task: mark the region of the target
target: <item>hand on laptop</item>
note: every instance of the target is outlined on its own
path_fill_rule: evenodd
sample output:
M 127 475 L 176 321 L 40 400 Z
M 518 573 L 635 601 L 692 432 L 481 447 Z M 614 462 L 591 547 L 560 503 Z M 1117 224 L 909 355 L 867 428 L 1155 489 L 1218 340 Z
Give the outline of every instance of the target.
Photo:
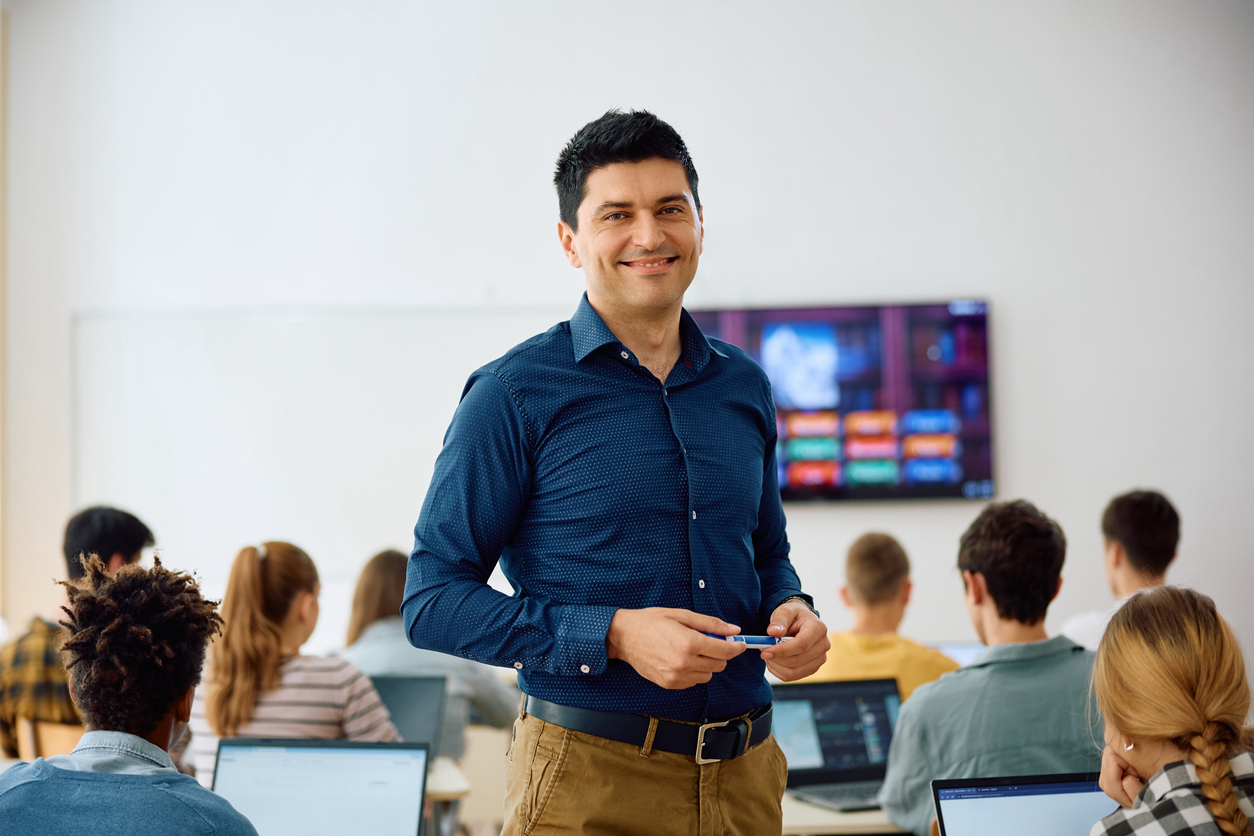
M 762 658 L 770 672 L 784 682 L 796 681 L 816 672 L 825 660 L 830 645 L 825 624 L 802 601 L 786 601 L 773 612 L 767 634 L 773 637 L 791 636 L 792 640 L 762 651 Z
M 1130 808 L 1145 785 L 1134 768 L 1108 745 L 1103 749 L 1099 785 L 1106 794 L 1125 808 Z

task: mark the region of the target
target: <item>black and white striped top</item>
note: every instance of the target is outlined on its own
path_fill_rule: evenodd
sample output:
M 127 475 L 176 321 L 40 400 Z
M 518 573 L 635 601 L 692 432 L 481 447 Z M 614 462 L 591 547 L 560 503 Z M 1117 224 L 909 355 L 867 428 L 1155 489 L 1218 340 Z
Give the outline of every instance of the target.
M 401 738 L 370 680 L 356 666 L 344 659 L 310 656 L 297 656 L 284 661 L 280 667 L 279 687 L 262 694 L 257 702 L 252 718 L 238 730 L 236 737 L 342 739 L 372 741 L 395 741 Z M 196 692 L 189 727 L 197 780 L 207 788 L 211 786 L 219 737 L 211 729 L 206 717 L 202 686 Z

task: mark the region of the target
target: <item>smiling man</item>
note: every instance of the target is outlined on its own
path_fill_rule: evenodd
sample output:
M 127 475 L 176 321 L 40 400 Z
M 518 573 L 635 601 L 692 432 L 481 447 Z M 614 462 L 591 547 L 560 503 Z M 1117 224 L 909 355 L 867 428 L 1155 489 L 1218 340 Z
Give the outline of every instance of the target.
M 448 432 L 415 531 L 402 614 L 414 645 L 517 669 L 525 698 L 508 757 L 505 833 L 778 834 L 787 764 L 770 733 L 771 693 L 764 669 L 789 682 L 815 672 L 826 656 L 827 636 L 790 563 L 777 482 L 775 412 L 766 375 L 742 350 L 705 336 L 681 306 L 702 254 L 703 220 L 695 168 L 680 135 L 649 112 L 610 112 L 577 131 L 558 159 L 559 239 L 569 264 L 584 271 L 587 293 L 573 316 L 472 374 Z M 739 633 L 791 638 L 761 653 L 721 638 Z M 486 584 L 498 561 L 517 593 L 507 597 Z

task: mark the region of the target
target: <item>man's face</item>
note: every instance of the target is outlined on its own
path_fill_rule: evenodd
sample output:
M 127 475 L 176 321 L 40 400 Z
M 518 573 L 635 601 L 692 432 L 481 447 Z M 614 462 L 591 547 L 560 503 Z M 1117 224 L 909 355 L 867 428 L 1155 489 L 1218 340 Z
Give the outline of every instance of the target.
M 683 167 L 678 162 L 656 158 L 634 163 L 616 163 L 594 171 L 587 178 L 584 197 L 578 211 L 578 232 L 559 221 L 559 236 L 571 266 L 584 269 L 590 303 L 599 310 L 625 315 L 660 313 L 681 305 L 684 293 L 693 280 L 702 250 L 703 230 L 701 212 L 696 208 Z

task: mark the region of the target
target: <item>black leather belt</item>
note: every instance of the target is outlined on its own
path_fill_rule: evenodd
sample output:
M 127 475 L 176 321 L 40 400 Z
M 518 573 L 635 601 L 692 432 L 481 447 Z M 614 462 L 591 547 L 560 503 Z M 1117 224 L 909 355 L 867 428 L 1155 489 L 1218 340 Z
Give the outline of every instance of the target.
M 768 704 L 743 717 L 698 725 L 683 724 L 659 718 L 651 748 L 662 751 L 695 756 L 698 764 L 730 759 L 740 756 L 750 747 L 767 739 L 771 730 L 772 706 Z M 609 712 L 559 705 L 527 695 L 524 704 L 524 712 L 554 725 L 595 736 L 643 747 L 647 737 L 651 718 L 645 715 Z

